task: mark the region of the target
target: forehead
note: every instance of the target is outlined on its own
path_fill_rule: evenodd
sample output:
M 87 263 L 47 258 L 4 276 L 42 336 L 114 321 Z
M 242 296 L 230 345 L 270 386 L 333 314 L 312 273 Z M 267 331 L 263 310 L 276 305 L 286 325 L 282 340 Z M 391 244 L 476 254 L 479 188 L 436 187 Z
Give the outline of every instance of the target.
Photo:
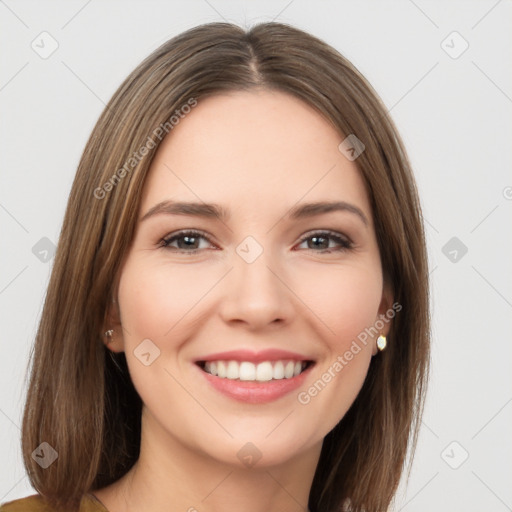
M 369 214 L 369 203 L 359 169 L 337 149 L 344 137 L 325 118 L 304 102 L 286 93 L 272 91 L 229 92 L 199 100 L 198 105 L 177 124 L 161 144 L 151 166 L 144 190 L 142 201 L 143 209 L 165 199 L 198 200 L 229 205 L 238 202 L 237 208 L 259 211 L 275 209 L 277 215 L 281 209 L 290 207 L 299 201 L 340 200 L 355 202 Z

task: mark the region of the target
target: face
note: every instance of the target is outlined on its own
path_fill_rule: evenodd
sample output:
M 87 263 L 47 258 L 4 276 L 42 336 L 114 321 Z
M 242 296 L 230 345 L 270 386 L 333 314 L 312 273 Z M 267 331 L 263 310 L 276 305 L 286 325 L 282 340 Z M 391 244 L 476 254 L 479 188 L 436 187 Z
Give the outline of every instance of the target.
M 381 265 L 368 197 L 358 168 L 337 149 L 344 137 L 308 105 L 282 92 L 234 92 L 204 99 L 175 127 L 159 148 L 144 186 L 136 234 L 120 271 L 118 291 L 119 325 L 113 350 L 125 350 L 131 378 L 144 403 L 143 435 L 158 438 L 162 446 L 175 444 L 201 455 L 232 464 L 244 464 L 244 456 L 261 457 L 258 464 L 278 464 L 320 446 L 325 435 L 340 421 L 356 397 L 364 381 L 375 347 L 375 337 L 368 337 L 366 344 L 357 340 L 389 307 L 391 301 L 384 291 Z M 319 205 L 338 203 L 336 209 Z

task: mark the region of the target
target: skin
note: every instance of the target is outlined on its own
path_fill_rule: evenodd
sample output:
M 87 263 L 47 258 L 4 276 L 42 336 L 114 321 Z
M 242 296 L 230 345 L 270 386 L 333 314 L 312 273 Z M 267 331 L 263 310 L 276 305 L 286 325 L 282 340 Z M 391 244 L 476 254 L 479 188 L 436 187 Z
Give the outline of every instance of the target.
M 219 204 L 231 213 L 229 219 L 221 219 L 160 213 L 139 222 L 132 245 L 119 275 L 117 302 L 109 317 L 115 334 L 110 350 L 125 351 L 131 377 L 143 401 L 141 454 L 138 462 L 121 480 L 94 493 L 111 512 L 210 511 L 238 510 L 262 512 L 307 510 L 308 497 L 324 436 L 341 420 L 362 387 L 371 358 L 378 352 L 373 338 L 306 406 L 297 401 L 298 391 L 307 390 L 349 348 L 354 339 L 391 306 L 392 300 L 384 285 L 369 199 L 355 162 L 351 162 L 337 149 L 343 138 L 321 115 L 304 103 L 282 92 L 258 91 L 229 93 L 204 99 L 175 127 L 159 148 L 144 187 L 139 218 L 162 200 L 194 201 Z M 201 355 L 241 348 L 256 350 L 279 348 L 304 354 L 316 362 L 302 388 L 265 405 L 244 403 L 228 398 L 211 387 L 193 362 Z M 368 224 L 351 211 L 336 211 L 294 221 L 285 217 L 293 206 L 314 201 L 345 201 L 362 210 Z M 189 254 L 181 238 L 166 248 L 160 242 L 182 228 L 205 231 L 211 241 L 200 239 L 198 252 Z M 352 248 L 340 250 L 336 241 L 328 237 L 329 249 L 313 244 L 311 232 L 330 229 L 351 240 Z M 236 248 L 247 236 L 253 236 L 264 252 L 250 264 L 236 253 Z M 143 339 L 149 339 L 160 349 L 160 356 L 147 367 L 133 353 Z M 245 467 L 236 454 L 248 441 L 261 452 L 261 459 L 252 467 Z

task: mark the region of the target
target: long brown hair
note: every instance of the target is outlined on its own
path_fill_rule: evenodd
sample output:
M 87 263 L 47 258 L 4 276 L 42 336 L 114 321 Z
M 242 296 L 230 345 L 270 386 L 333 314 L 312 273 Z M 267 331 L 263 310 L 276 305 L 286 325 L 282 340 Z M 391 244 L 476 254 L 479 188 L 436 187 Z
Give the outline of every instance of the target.
M 25 466 L 35 489 L 55 507 L 75 511 L 84 493 L 108 485 L 123 476 L 137 460 L 140 447 L 141 400 L 131 382 L 124 353 L 114 354 L 104 347 L 105 315 L 113 295 L 116 279 L 131 242 L 145 178 L 161 139 L 155 135 L 160 126 L 170 133 L 173 123 L 169 121 L 185 105 L 225 91 L 271 89 L 291 94 L 313 107 L 333 125 L 342 138 L 354 133 L 366 148 L 356 161 L 370 200 L 385 280 L 402 309 L 392 322 L 386 350 L 372 360 L 363 388 L 342 421 L 325 437 L 308 504 L 312 512 L 340 511 L 342 503 L 350 503 L 350 511 L 384 511 L 391 502 L 405 466 L 407 451 L 416 445 L 426 386 L 429 360 L 429 308 L 428 273 L 422 219 L 416 188 L 406 153 L 396 129 L 373 88 L 350 62 L 323 41 L 283 23 L 262 23 L 247 31 L 228 23 L 214 23 L 196 27 L 166 42 L 149 56 L 123 82 L 102 113 L 83 152 L 69 198 L 31 362 L 31 373 L 22 425 L 22 447 Z M 44 470 L 30 454 L 45 441 L 59 453 L 56 461 Z

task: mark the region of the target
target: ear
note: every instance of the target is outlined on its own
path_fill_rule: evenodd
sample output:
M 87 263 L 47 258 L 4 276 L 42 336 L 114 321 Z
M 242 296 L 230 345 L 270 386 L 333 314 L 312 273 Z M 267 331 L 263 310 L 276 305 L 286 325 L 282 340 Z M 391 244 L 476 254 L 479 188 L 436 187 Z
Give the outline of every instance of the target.
M 393 316 L 389 315 L 389 310 L 394 312 L 393 305 L 394 297 L 390 286 L 386 282 L 383 286 L 382 298 L 378 310 L 378 314 L 374 325 L 378 326 L 379 334 L 380 335 L 388 336 L 389 330 L 390 330 Z M 378 335 L 375 338 L 372 350 L 372 355 L 374 356 L 378 353 L 378 349 L 376 343 Z
M 105 316 L 105 318 L 101 335 L 103 341 L 106 347 L 113 352 L 124 352 L 124 337 L 120 314 L 119 306 L 117 299 L 113 298 L 109 302 Z

